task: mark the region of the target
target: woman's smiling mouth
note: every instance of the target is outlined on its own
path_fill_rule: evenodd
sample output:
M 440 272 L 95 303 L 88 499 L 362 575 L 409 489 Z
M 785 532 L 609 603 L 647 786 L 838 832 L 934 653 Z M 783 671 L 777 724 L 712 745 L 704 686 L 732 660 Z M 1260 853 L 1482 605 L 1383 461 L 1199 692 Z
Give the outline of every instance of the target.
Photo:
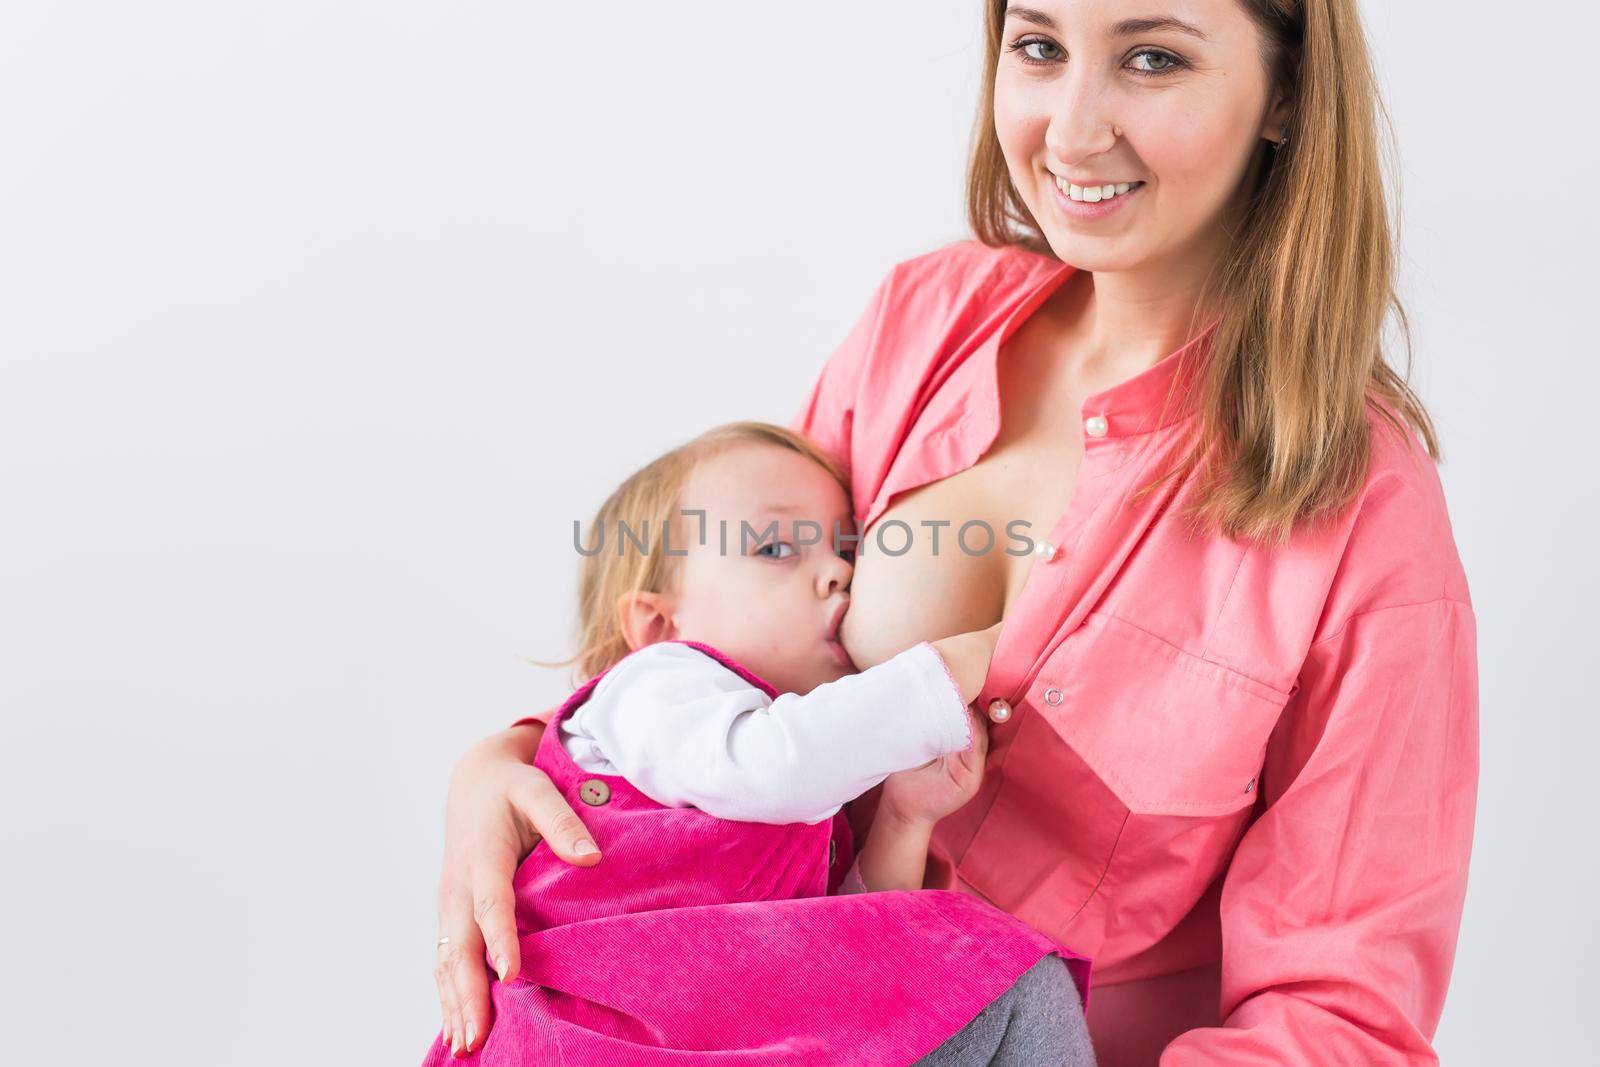
M 1105 200 L 1109 200 L 1118 195 L 1125 195 L 1131 190 L 1143 185 L 1143 181 L 1125 182 L 1112 182 L 1085 184 L 1072 183 L 1059 176 L 1055 176 L 1055 183 L 1058 189 L 1075 201 L 1093 203 Z
M 1099 219 L 1115 211 L 1145 187 L 1145 181 L 1092 183 L 1086 185 L 1069 181 L 1051 173 L 1052 197 L 1061 214 L 1078 219 Z

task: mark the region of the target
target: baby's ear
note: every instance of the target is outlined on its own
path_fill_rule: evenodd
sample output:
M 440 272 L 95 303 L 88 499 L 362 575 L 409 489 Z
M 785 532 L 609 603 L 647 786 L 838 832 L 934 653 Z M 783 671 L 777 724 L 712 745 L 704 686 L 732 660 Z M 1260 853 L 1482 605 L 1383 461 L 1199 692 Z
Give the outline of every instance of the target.
M 671 618 L 672 605 L 670 599 L 663 594 L 645 591 L 624 593 L 619 597 L 617 608 L 619 625 L 623 636 L 631 651 L 662 641 L 676 638 L 677 630 Z

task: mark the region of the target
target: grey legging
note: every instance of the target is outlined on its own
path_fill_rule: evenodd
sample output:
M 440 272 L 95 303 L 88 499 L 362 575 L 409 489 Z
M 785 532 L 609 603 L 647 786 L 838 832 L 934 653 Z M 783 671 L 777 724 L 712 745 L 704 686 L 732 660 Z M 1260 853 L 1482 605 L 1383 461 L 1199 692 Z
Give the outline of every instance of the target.
M 965 1027 L 915 1063 L 914 1067 L 978 1067 L 982 1065 L 1017 1065 L 1021 1067 L 1094 1067 L 1095 1061 L 1077 991 L 1062 957 L 1049 954 L 1018 978 L 1011 987 L 979 1012 Z

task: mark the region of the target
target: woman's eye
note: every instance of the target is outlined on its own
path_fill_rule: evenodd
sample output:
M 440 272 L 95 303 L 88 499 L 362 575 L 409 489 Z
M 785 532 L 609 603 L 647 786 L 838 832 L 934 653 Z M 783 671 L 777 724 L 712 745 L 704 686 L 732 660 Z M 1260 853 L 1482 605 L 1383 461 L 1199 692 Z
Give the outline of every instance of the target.
M 794 546 L 787 542 L 776 541 L 764 544 L 757 547 L 756 551 L 758 555 L 765 555 L 777 559 L 787 558 L 795 553 Z
M 1020 53 L 1024 63 L 1045 64 L 1054 62 L 1060 58 L 1060 49 L 1055 43 L 1039 38 L 1029 38 L 1015 42 L 1008 46 L 1008 50 Z
M 1133 54 L 1134 69 L 1140 74 L 1162 74 L 1172 71 L 1182 65 L 1180 60 L 1176 57 L 1164 52 L 1146 49 Z M 1140 58 L 1147 58 L 1154 61 L 1155 65 L 1145 64 L 1139 65 Z

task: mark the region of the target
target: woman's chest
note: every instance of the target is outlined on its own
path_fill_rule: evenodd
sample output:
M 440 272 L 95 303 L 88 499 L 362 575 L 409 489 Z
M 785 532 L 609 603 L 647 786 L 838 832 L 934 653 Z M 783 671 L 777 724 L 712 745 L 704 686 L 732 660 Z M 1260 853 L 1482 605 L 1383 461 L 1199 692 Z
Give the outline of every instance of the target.
M 1010 613 L 1041 555 L 1036 551 L 1072 503 L 1083 450 L 1077 415 L 1085 391 L 1057 360 L 1053 365 L 1042 340 L 1022 331 L 1008 342 L 995 370 L 999 426 L 986 448 L 975 433 L 965 447 L 976 459 L 940 454 L 912 430 L 903 466 L 915 472 L 910 484 L 893 491 L 885 508 L 869 521 L 862 534 L 852 586 L 853 606 L 845 622 L 844 642 L 861 667 L 877 663 L 921 641 L 988 627 Z M 892 468 L 890 478 L 907 476 L 907 469 Z M 975 410 L 970 424 L 979 423 L 986 413 Z M 928 464 L 930 452 L 945 461 Z

